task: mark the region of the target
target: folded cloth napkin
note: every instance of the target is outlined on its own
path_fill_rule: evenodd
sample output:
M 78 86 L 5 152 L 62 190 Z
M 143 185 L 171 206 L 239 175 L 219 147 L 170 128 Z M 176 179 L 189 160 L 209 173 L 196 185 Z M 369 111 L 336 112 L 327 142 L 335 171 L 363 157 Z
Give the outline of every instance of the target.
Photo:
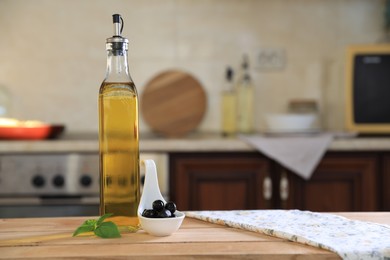
M 311 176 L 333 139 L 333 134 L 324 133 L 305 136 L 280 136 L 276 137 L 272 136 L 250 135 L 240 135 L 239 138 L 256 148 L 260 152 L 276 161 L 286 168 L 292 171 L 306 180 L 310 179 Z
M 240 211 L 191 211 L 185 212 L 186 216 L 214 223 L 265 234 L 329 250 L 334 252 L 344 259 L 390 259 L 390 226 L 386 225 L 348 219 L 344 217 L 326 213 L 316 213 L 308 211 L 292 210 L 246 210 Z

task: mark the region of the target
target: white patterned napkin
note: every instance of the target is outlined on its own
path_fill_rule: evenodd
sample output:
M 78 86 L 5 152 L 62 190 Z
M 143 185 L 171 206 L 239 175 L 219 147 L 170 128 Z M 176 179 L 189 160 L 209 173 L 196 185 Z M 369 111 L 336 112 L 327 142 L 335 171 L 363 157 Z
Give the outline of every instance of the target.
M 316 213 L 308 211 L 292 210 L 238 210 L 236 211 L 191 211 L 185 212 L 186 216 L 203 220 L 209 222 L 261 233 L 329 250 L 334 252 L 344 259 L 390 259 L 390 226 L 386 225 L 348 219 L 344 217 L 326 213 Z
M 239 138 L 252 146 L 265 155 L 273 159 L 306 180 L 310 179 L 311 175 L 322 158 L 333 139 L 333 135 L 326 133 L 302 136 L 280 136 L 276 137 L 272 136 L 248 135 L 240 135 Z

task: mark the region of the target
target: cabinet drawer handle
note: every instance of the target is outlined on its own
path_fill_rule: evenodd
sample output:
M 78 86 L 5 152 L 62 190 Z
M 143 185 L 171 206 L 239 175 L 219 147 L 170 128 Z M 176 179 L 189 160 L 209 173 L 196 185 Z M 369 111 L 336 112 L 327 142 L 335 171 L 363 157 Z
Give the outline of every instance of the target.
M 286 201 L 288 199 L 289 195 L 289 183 L 286 172 L 283 172 L 281 177 L 280 184 L 280 197 L 282 201 Z
M 270 177 L 268 176 L 264 178 L 263 183 L 263 196 L 265 200 L 270 200 L 272 197 L 272 181 Z

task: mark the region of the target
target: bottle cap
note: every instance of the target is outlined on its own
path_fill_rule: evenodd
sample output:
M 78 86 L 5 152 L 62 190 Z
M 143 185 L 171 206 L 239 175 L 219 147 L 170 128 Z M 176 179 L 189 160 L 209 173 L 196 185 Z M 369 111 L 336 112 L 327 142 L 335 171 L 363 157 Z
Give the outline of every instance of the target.
M 127 50 L 128 48 L 128 39 L 121 36 L 123 30 L 124 22 L 120 14 L 113 14 L 113 21 L 114 35 L 106 40 L 106 47 L 107 49 L 120 50 Z
M 233 79 L 233 69 L 229 66 L 230 67 L 227 67 L 226 74 L 226 78 L 229 82 L 230 81 Z

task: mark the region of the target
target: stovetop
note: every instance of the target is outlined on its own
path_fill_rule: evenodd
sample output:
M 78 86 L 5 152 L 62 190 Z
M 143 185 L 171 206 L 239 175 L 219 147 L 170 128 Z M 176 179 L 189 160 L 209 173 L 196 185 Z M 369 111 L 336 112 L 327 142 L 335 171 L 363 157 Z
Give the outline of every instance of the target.
M 68 153 L 66 154 L 29 154 L 5 155 L 0 157 L 0 196 L 56 196 L 68 196 L 99 195 L 99 161 L 98 154 L 93 153 L 89 154 Z

